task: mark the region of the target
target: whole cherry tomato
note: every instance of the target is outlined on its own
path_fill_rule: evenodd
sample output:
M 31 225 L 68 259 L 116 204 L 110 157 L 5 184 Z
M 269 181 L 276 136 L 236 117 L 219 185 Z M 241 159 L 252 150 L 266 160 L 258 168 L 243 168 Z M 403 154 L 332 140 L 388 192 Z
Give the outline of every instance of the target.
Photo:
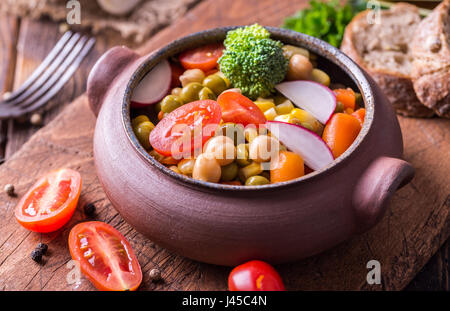
M 285 289 L 282 279 L 275 269 L 270 265 L 262 261 L 257 260 L 253 260 L 240 265 L 233 269 L 230 274 L 228 280 L 228 286 L 230 291 L 284 291 Z

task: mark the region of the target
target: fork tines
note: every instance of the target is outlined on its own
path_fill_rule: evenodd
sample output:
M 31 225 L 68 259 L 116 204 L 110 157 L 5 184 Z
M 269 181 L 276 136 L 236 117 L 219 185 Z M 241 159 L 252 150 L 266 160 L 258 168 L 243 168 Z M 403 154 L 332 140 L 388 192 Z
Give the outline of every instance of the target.
M 0 102 L 0 119 L 17 118 L 23 115 L 31 112 L 37 109 L 49 101 L 61 89 L 74 73 L 95 43 L 95 38 L 68 31 L 61 38 L 43 61 L 23 84 L 6 99 Z

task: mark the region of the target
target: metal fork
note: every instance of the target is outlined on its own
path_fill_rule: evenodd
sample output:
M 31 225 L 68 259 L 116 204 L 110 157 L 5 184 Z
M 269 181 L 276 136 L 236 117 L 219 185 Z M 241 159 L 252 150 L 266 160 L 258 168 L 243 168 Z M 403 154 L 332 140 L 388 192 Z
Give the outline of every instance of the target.
M 0 102 L 0 119 L 18 118 L 39 108 L 45 104 L 59 92 L 59 91 L 71 77 L 94 45 L 95 43 L 95 38 L 67 31 L 61 38 L 43 61 L 23 84 L 6 99 Z

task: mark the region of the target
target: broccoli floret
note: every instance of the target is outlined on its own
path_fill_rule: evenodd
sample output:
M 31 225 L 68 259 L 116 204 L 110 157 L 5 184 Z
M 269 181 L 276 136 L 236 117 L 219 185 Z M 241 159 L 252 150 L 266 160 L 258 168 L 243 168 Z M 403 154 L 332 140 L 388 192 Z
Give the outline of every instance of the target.
M 258 24 L 241 28 L 228 32 L 227 36 L 224 43 L 226 49 L 219 61 L 220 69 L 225 76 L 230 80 L 234 87 L 240 88 L 244 94 L 252 99 L 259 97 L 268 97 L 274 90 L 274 86 L 283 80 L 286 74 L 288 64 L 288 60 L 284 57 L 282 49 L 282 43 L 269 38 L 270 35 L 268 31 Z

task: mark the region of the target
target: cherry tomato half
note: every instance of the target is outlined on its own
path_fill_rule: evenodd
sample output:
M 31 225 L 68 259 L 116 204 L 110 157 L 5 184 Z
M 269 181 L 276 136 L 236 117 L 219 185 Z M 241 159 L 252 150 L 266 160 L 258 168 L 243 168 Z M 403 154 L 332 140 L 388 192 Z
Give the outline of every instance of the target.
M 195 150 L 200 150 L 205 142 L 214 135 L 214 132 L 220 122 L 222 114 L 220 107 L 214 100 L 201 100 L 186 104 L 178 108 L 171 112 L 160 121 L 153 130 L 150 135 L 150 143 L 157 152 L 165 156 L 172 156 L 179 158 L 180 155 L 185 156 L 190 154 Z
M 285 289 L 282 279 L 275 269 L 270 265 L 262 261 L 257 260 L 253 260 L 236 267 L 231 272 L 228 279 L 228 286 L 230 291 L 284 291 Z
M 225 92 L 220 95 L 217 100 L 222 109 L 222 118 L 224 122 L 232 122 L 237 124 L 241 124 L 245 126 L 249 124 L 255 124 L 253 125 L 263 124 L 266 122 L 266 118 L 260 109 L 250 99 L 243 95 L 239 93 L 230 91 L 231 92 Z
M 51 172 L 37 181 L 21 199 L 15 209 L 15 216 L 18 222 L 24 227 L 29 230 L 37 232 L 51 232 L 59 229 L 70 220 L 77 205 L 81 189 L 81 177 L 78 172 L 70 169 L 62 169 Z
M 111 226 L 105 223 L 97 221 L 92 221 L 88 222 L 80 223 L 73 227 L 69 235 L 69 247 L 72 258 L 79 263 L 80 269 L 85 276 L 90 280 L 97 289 L 112 291 L 136 290 L 142 282 L 142 273 L 141 268 L 132 248 L 123 235 L 117 230 Z
M 212 44 L 203 46 L 193 49 L 184 52 L 180 54 L 179 58 L 182 65 L 185 69 L 195 69 L 195 68 L 203 70 L 205 72 L 214 68 L 217 66 L 217 61 L 222 55 L 224 47 L 222 43 Z

